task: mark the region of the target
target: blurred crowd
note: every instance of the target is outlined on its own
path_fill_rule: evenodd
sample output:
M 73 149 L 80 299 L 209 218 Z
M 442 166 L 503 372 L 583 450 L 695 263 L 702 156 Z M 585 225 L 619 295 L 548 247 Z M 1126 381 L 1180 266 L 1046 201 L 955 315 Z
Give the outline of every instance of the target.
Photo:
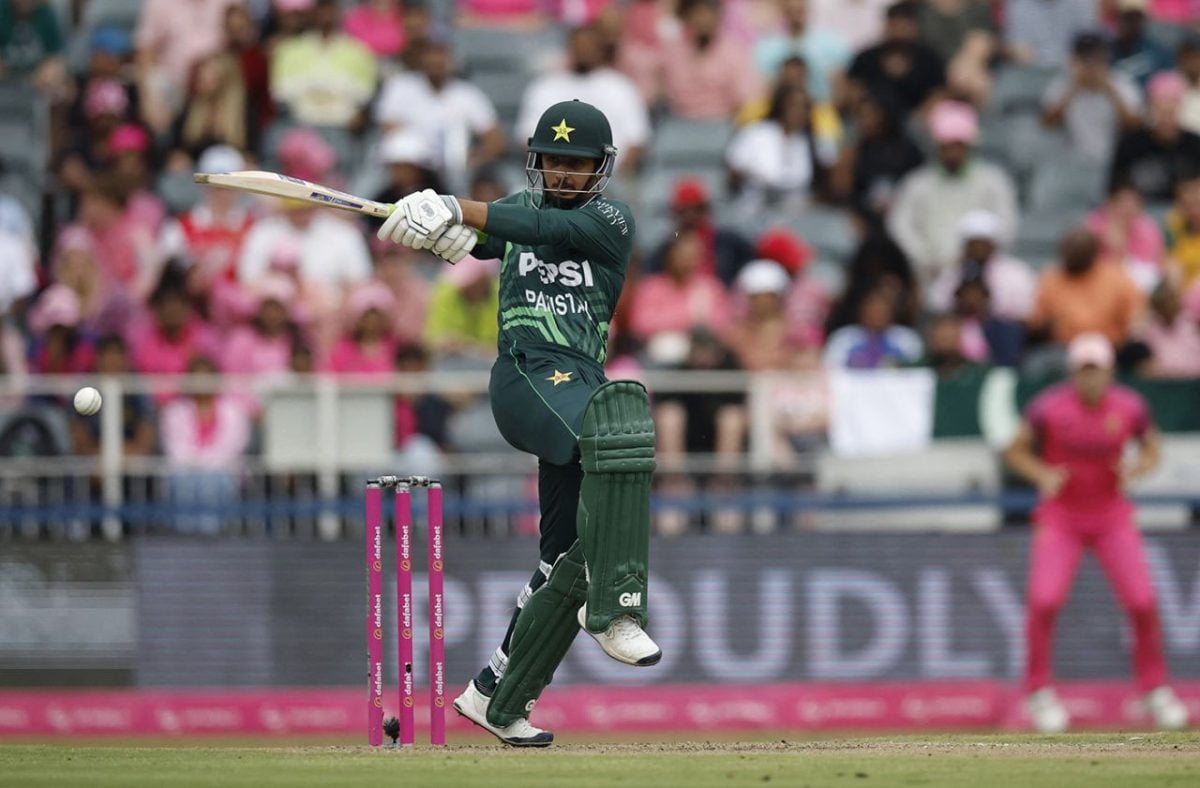
M 36 202 L 0 194 L 0 370 L 5 374 L 356 374 L 485 368 L 495 353 L 498 268 L 471 257 L 455 267 L 373 238 L 374 227 L 347 214 L 193 187 L 190 174 L 265 167 L 388 201 L 425 186 L 491 201 L 525 185 L 518 152 L 542 108 L 557 100 L 580 97 L 607 112 L 620 153 L 614 192 L 634 204 L 641 235 L 613 332 L 610 365 L 622 375 L 648 368 L 771 371 L 928 366 L 945 379 L 1004 365 L 1041 373 L 1061 368 L 1061 346 L 1081 331 L 1102 331 L 1116 343 L 1126 373 L 1200 377 L 1200 32 L 1200 5 L 1187 0 L 478 0 L 424 3 L 419 0 L 144 0 L 0 0 L 0 72 L 47 108 L 47 188 Z M 135 397 L 126 404 L 126 450 L 202 467 L 223 468 L 252 448 L 259 413 L 255 398 L 224 389 L 214 395 Z M 661 398 L 660 427 L 668 449 L 738 453 L 746 438 L 737 396 Z M 454 449 L 446 403 L 398 401 L 395 446 L 419 439 L 437 451 Z M 70 429 L 74 452 L 96 451 L 95 426 L 78 420 Z M 688 145 L 714 146 L 690 169 L 665 163 Z M 22 166 L 19 143 L 0 146 L 4 170 Z

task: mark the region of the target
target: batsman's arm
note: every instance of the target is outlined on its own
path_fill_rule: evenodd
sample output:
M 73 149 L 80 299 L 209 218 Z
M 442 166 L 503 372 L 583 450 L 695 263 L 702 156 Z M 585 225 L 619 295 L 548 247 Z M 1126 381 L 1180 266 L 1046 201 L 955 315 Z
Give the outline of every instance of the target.
M 622 265 L 631 251 L 634 221 L 610 203 L 605 203 L 607 212 L 602 214 L 595 204 L 576 209 L 536 208 L 522 205 L 459 200 L 463 223 L 482 232 L 487 236 L 523 245 L 554 245 L 580 249 L 600 260 Z

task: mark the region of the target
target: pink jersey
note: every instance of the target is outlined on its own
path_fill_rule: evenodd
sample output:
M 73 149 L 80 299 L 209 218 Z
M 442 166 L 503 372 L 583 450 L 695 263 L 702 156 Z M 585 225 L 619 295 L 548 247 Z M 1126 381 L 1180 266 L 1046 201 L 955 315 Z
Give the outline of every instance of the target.
M 1043 505 L 1050 508 L 1098 510 L 1128 503 L 1121 491 L 1118 470 L 1124 447 L 1129 440 L 1141 436 L 1151 424 L 1148 408 L 1139 394 L 1122 386 L 1111 386 L 1096 406 L 1088 406 L 1069 382 L 1053 387 L 1037 396 L 1026 410 L 1026 417 L 1038 438 L 1043 462 L 1067 470 L 1067 479 L 1058 495 Z

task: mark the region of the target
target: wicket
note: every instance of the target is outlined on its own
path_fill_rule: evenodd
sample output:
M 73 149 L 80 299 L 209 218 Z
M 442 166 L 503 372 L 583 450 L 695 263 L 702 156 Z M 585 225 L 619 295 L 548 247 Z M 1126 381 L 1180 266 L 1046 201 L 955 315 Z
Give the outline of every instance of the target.
M 444 563 L 442 486 L 440 481 L 424 477 L 381 476 L 366 483 L 366 559 L 368 599 L 366 629 L 369 668 L 367 714 L 368 742 L 373 747 L 383 743 L 383 568 L 383 492 L 385 488 L 394 491 L 396 550 L 396 585 L 399 694 L 398 717 L 398 744 L 411 746 L 415 740 L 414 707 L 412 561 L 413 522 L 410 489 L 421 486 L 427 490 L 428 544 L 427 559 L 430 699 L 430 743 L 435 746 L 445 745 L 445 634 Z

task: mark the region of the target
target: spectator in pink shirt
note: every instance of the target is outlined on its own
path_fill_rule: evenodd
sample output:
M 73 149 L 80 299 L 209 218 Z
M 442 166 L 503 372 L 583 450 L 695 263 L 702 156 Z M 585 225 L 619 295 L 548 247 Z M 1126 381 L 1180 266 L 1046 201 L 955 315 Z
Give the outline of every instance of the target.
M 1144 373 L 1155 377 L 1188 378 L 1200 377 L 1200 323 L 1195 316 L 1183 311 L 1179 291 L 1168 280 L 1164 280 L 1153 293 L 1150 300 L 1150 318 L 1140 332 L 1141 338 L 1150 350 L 1152 355 L 1149 367 Z
M 666 255 L 664 272 L 644 277 L 634 290 L 629 319 L 630 329 L 635 336 L 644 341 L 659 333 L 672 332 L 687 334 L 694 328 L 703 327 L 716 334 L 722 333 L 729 322 L 728 296 L 723 285 L 713 274 L 703 271 L 700 266 L 703 256 L 700 237 L 693 233 L 685 233 L 676 237 Z
M 362 42 L 378 57 L 395 57 L 403 51 L 406 41 L 403 17 L 400 0 L 365 0 L 356 6 L 347 10 L 343 18 L 343 28 L 346 33 Z
M 1108 200 L 1086 217 L 1086 225 L 1098 239 L 1102 253 L 1106 258 L 1121 262 L 1132 279 L 1146 292 L 1152 291 L 1162 276 L 1162 265 L 1165 249 L 1163 234 L 1158 224 L 1144 209 L 1142 197 L 1134 185 L 1126 180 L 1117 180 L 1110 187 Z
M 393 371 L 397 344 L 389 326 L 390 315 L 396 310 L 396 301 L 387 286 L 377 281 L 372 281 L 360 286 L 350 295 L 346 307 L 348 331 L 334 346 L 324 366 L 326 371 L 343 374 L 386 374 Z
M 290 280 L 280 274 L 270 274 L 253 283 L 251 295 L 254 305 L 253 315 L 248 322 L 233 329 L 224 344 L 220 367 L 227 373 L 242 373 L 260 375 L 279 375 L 288 372 L 293 345 L 300 340 L 300 333 L 289 308 L 296 298 L 296 288 Z
M 251 439 L 251 414 L 243 398 L 219 393 L 219 381 L 216 364 L 208 356 L 198 355 L 188 360 L 186 371 L 192 375 L 209 377 L 204 391 L 175 398 L 164 406 L 161 413 L 160 430 L 162 448 L 171 472 L 170 483 L 172 502 L 178 510 L 173 525 L 180 532 L 214 534 L 222 527 L 224 519 L 219 509 L 236 501 L 242 461 Z
M 210 327 L 195 314 L 185 289 L 183 274 L 179 268 L 168 267 L 150 299 L 152 317 L 149 324 L 131 333 L 129 338 L 135 368 L 143 374 L 180 374 L 185 372 L 190 361 L 194 356 L 207 353 L 215 346 L 215 340 Z
M 79 300 L 73 291 L 65 285 L 55 284 L 43 291 L 30 311 L 28 322 L 33 338 L 29 353 L 29 372 L 36 374 L 81 374 L 93 372 L 95 363 L 95 352 L 93 343 L 79 330 L 82 314 Z
M 758 96 L 762 90 L 761 80 L 745 47 L 720 34 L 721 0 L 681 0 L 677 12 L 682 28 L 678 38 L 663 45 L 660 57 L 663 91 L 671 112 L 680 117 L 699 120 L 731 120 L 741 106 Z

